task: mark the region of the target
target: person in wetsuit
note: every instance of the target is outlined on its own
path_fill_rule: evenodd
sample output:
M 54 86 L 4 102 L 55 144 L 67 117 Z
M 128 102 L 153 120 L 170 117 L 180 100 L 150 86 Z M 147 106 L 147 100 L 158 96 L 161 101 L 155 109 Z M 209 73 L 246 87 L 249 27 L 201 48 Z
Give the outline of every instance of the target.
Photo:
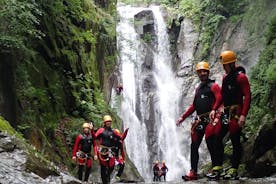
M 90 172 L 92 165 L 91 152 L 92 146 L 94 147 L 93 152 L 94 150 L 94 160 L 97 160 L 97 147 L 95 141 L 92 134 L 91 133 L 91 129 L 93 129 L 93 125 L 87 122 L 82 125 L 83 131 L 83 133 L 78 135 L 76 138 L 74 146 L 72 155 L 72 159 L 77 162 L 79 166 L 78 173 L 78 179 L 82 181 L 83 177 L 83 171 L 85 166 L 86 170 L 85 168 L 85 174 L 84 181 L 86 181 L 87 183 L 90 173 Z
M 233 151 L 231 161 L 231 167 L 226 173 L 223 179 L 237 179 L 238 175 L 237 169 L 238 169 L 242 155 L 242 146 L 240 140 L 242 128 L 245 123 L 246 117 L 250 108 L 251 98 L 251 93 L 249 81 L 245 73 L 245 69 L 241 66 L 237 67 L 236 64 L 237 58 L 235 53 L 231 50 L 227 50 L 222 52 L 220 56 L 221 63 L 226 73 L 223 77 L 222 86 L 222 96 L 224 109 L 224 113 L 222 119 L 226 126 L 223 126 L 221 133 L 221 138 L 222 140 L 228 131 L 229 133 L 231 142 L 233 147 Z M 223 146 L 220 147 L 221 152 L 220 157 L 222 163 L 223 160 Z
M 107 184 L 110 183 L 110 176 L 113 170 L 114 170 L 116 154 L 120 148 L 118 144 L 121 140 L 121 136 L 116 130 L 111 128 L 111 125 L 112 119 L 110 115 L 105 115 L 103 118 L 104 127 L 98 129 L 96 133 L 95 134 L 95 138 L 99 140 L 99 148 L 98 155 L 100 163 L 101 169 L 101 176 L 103 184 Z M 107 151 L 102 151 L 105 150 Z
M 197 174 L 198 166 L 199 155 L 198 150 L 203 138 L 204 134 L 206 139 L 207 146 L 210 153 L 213 167 L 217 165 L 215 143 L 215 134 L 218 134 L 220 129 L 220 123 L 218 123 L 219 119 L 215 118 L 215 114 L 217 109 L 218 109 L 222 99 L 221 94 L 221 89 L 218 84 L 214 81 L 209 79 L 209 71 L 210 73 L 209 64 L 205 61 L 201 61 L 196 66 L 196 71 L 199 78 L 201 82 L 197 88 L 195 93 L 193 102 L 190 106 L 181 116 L 177 121 L 176 125 L 180 126 L 183 121 L 195 111 L 196 111 L 197 115 L 195 120 L 192 125 L 191 132 L 191 150 L 190 154 L 191 162 L 191 170 L 187 174 L 181 177 L 186 181 L 199 179 Z

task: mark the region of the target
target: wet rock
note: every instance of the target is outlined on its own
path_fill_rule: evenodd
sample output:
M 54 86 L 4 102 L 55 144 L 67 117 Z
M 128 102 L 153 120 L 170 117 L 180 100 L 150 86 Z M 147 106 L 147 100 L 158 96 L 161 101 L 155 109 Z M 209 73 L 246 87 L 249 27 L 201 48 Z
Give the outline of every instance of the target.
M 0 148 L 0 153 L 3 152 L 10 152 L 14 150 L 16 146 L 12 141 L 10 137 L 4 136 L 3 133 L 1 137 Z
M 81 182 L 75 178 L 67 174 L 58 171 L 58 168 L 46 162 L 42 157 L 43 156 L 38 156 L 38 153 L 25 143 L 23 141 L 11 136 L 7 135 L 1 133 L 0 138 L 0 183 L 31 184 L 46 184 L 50 183 L 55 184 L 76 184 Z
M 151 47 L 156 43 L 157 39 L 157 37 L 155 33 L 154 22 L 154 16 L 152 11 L 150 10 L 143 10 L 134 16 L 135 24 L 135 30 L 146 43 L 150 44 Z
M 249 170 L 249 176 L 254 177 L 261 177 L 270 176 L 276 173 L 276 119 L 275 119 L 271 122 L 267 121 L 264 117 L 264 122 L 262 126 L 258 132 L 256 137 L 251 143 L 246 146 L 245 145 L 244 157 L 247 167 L 248 172 Z
M 154 19 L 153 12 L 150 10 L 143 10 L 134 16 L 135 22 L 135 29 L 137 33 L 141 35 L 147 32 L 155 33 L 154 32 Z

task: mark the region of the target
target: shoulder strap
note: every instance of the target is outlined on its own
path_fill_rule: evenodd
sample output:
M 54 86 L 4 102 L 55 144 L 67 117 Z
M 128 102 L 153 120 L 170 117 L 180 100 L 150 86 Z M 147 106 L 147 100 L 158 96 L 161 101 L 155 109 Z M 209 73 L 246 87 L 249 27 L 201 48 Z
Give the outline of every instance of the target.
M 246 72 L 245 68 L 241 66 L 237 66 L 236 69 L 237 74 L 244 73 L 242 74 L 246 74 Z

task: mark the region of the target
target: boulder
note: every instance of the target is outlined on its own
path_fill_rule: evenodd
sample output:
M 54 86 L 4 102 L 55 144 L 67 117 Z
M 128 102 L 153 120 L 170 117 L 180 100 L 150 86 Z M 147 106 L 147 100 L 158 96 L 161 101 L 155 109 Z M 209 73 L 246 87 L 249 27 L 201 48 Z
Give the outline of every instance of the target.
M 248 172 L 249 176 L 254 177 L 264 177 L 273 175 L 276 171 L 276 119 L 269 121 L 264 118 L 263 123 L 263 124 L 258 132 L 257 131 L 256 137 L 252 143 L 245 146 L 244 155 L 244 157 Z

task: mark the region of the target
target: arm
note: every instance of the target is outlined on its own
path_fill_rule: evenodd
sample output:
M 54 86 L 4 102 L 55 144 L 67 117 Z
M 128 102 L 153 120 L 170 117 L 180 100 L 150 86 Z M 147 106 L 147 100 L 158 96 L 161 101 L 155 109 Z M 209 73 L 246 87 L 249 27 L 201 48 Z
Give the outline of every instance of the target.
M 76 157 L 76 152 L 78 151 L 79 145 L 81 139 L 81 135 L 78 135 L 76 138 L 73 150 L 72 157 Z
M 246 117 L 248 113 L 250 107 L 251 99 L 251 93 L 250 86 L 247 76 L 243 74 L 239 74 L 238 78 L 237 79 L 238 82 L 241 89 L 242 95 L 244 96 L 242 108 L 241 115 L 245 116 Z
M 121 151 L 121 155 L 124 161 L 125 159 L 125 155 L 123 143 L 122 141 L 121 148 L 120 147 Z
M 242 102 L 242 109 L 241 114 L 238 121 L 239 126 L 241 127 L 245 124 L 245 120 L 249 110 L 251 101 L 251 94 L 250 87 L 248 79 L 245 74 L 240 74 L 237 79 L 238 82 L 240 86 L 241 92 L 243 96 L 241 97 L 243 101 Z
M 97 139 L 98 139 L 103 132 L 104 132 L 104 128 L 100 128 L 100 130 L 99 128 L 95 134 L 94 133 L 94 138 Z M 93 135 L 93 134 L 92 133 L 92 135 Z
M 97 155 L 98 149 L 95 139 L 93 139 L 93 149 L 94 155 Z
M 215 101 L 212 106 L 212 110 L 209 115 L 209 118 L 213 120 L 215 118 L 216 112 L 221 105 L 222 103 L 222 98 L 221 89 L 218 84 L 214 83 L 211 87 L 211 90 L 215 97 Z
M 96 137 L 95 136 L 95 132 L 93 127 L 91 130 L 91 132 L 92 138 L 95 139 Z
M 123 142 L 126 137 L 129 129 L 130 128 L 127 128 L 123 133 L 121 137 L 121 139 Z
M 96 142 L 96 141 L 93 137 L 93 148 L 94 156 L 94 160 L 97 160 L 98 159 L 98 155 L 97 157 L 98 153 L 98 148 Z
M 178 126 L 190 115 L 195 111 L 195 107 L 193 103 L 191 106 L 190 104 L 190 106 L 181 116 L 177 121 L 177 124 L 176 125 Z
M 220 106 L 222 103 L 222 98 L 221 89 L 219 85 L 215 83 L 215 84 L 212 85 L 211 90 L 213 93 L 215 97 L 215 101 L 213 105 L 212 110 L 217 110 Z

